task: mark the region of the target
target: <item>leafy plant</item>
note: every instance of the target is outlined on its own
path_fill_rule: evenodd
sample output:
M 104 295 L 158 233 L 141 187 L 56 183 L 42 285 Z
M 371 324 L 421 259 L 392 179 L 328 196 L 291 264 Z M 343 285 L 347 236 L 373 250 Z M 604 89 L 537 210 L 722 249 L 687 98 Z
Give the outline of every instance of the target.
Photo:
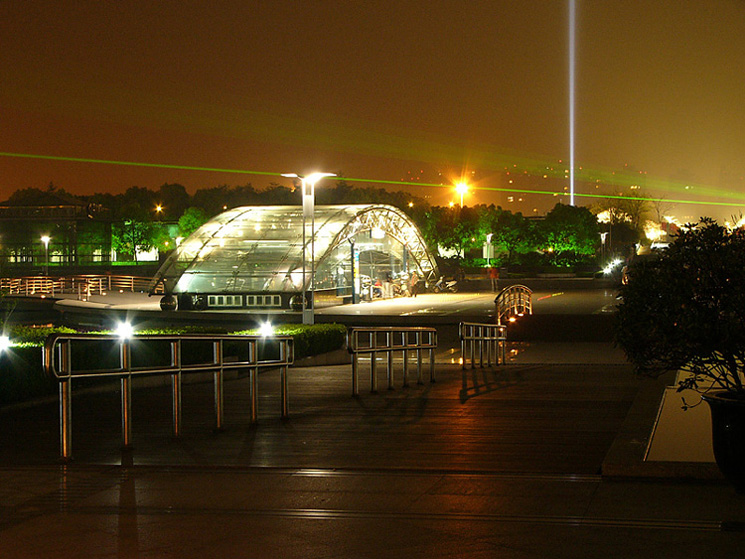
M 679 384 L 679 390 L 690 389 L 703 392 L 713 389 L 729 391 L 745 399 L 745 231 L 741 229 L 730 231 L 708 218 L 702 218 L 697 225 L 683 228 L 668 249 L 654 259 L 642 260 L 631 264 L 628 272 L 629 283 L 621 289 L 622 303 L 618 306 L 616 339 L 639 374 L 658 376 L 667 371 L 683 371 L 691 374 Z

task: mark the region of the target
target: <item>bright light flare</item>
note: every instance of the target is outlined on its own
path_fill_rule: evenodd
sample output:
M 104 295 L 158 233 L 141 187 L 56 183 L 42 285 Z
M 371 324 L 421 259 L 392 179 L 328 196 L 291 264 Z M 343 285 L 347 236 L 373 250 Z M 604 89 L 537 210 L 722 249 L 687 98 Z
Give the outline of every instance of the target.
M 662 229 L 661 225 L 651 220 L 647 220 L 644 226 L 644 232 L 647 239 L 651 241 L 656 241 L 662 238 L 666 234 Z
M 134 334 L 134 329 L 131 323 L 127 322 L 119 323 L 115 331 L 116 334 L 120 339 L 125 340 L 130 339 Z
M 4 335 L 0 336 L 0 353 L 4 352 L 10 348 L 11 344 L 10 340 L 8 336 Z
M 623 263 L 623 260 L 619 259 L 615 259 L 609 263 L 603 270 L 604 275 L 608 275 L 612 274 L 615 268 Z
M 261 324 L 259 331 L 261 336 L 264 337 L 272 337 L 274 334 L 274 329 L 271 323 L 267 322 L 265 322 Z

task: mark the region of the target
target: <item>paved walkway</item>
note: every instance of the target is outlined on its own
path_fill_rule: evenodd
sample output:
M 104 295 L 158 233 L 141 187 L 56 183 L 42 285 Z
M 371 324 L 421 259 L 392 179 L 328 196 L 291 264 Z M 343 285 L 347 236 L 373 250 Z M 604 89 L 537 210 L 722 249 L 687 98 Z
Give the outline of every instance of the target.
M 73 462 L 62 466 L 58 461 L 58 410 L 55 400 L 0 410 L 0 557 L 429 557 L 741 557 L 745 546 L 745 498 L 719 481 L 608 479 L 599 474 L 608 455 L 649 390 L 622 362 L 609 358 L 609 344 L 587 344 L 583 360 L 573 351 L 556 347 L 548 364 L 545 345 L 524 346 L 523 360 L 499 369 L 461 369 L 445 346 L 438 355 L 437 382 L 401 388 L 398 372 L 395 390 L 351 396 L 351 368 L 347 365 L 293 368 L 290 373 L 290 419 L 280 419 L 277 373 L 261 374 L 259 424 L 248 424 L 247 379 L 229 380 L 225 386 L 225 431 L 215 434 L 210 383 L 189 384 L 183 389 L 184 433 L 178 441 L 171 437 L 170 396 L 168 387 L 135 389 L 133 397 L 133 450 L 120 450 L 119 395 L 111 391 L 81 391 L 73 395 Z M 561 355 L 575 355 L 575 363 L 561 363 Z M 363 373 L 360 387 L 369 386 Z

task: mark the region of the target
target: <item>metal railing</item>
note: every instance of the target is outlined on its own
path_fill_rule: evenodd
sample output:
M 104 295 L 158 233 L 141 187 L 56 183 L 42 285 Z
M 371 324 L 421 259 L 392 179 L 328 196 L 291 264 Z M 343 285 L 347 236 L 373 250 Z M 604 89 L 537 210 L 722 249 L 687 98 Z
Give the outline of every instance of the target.
M 527 287 L 523 285 L 513 285 L 503 289 L 495 299 L 497 324 L 502 324 L 505 316 L 509 317 L 517 315 L 532 314 L 532 291 Z
M 41 294 L 53 296 L 57 294 L 76 294 L 81 299 L 95 295 L 104 295 L 111 292 L 148 292 L 153 279 L 144 277 L 105 274 L 101 275 L 90 274 L 92 275 L 77 275 L 60 277 L 44 276 L 30 276 L 15 278 L 0 278 L 0 290 L 11 295 L 23 295 L 27 296 Z M 163 293 L 162 283 L 154 292 Z
M 276 336 L 265 338 L 261 336 L 196 334 L 174 335 L 144 335 L 123 339 L 116 335 L 52 334 L 46 339 L 43 356 L 43 364 L 46 374 L 59 383 L 60 429 L 60 453 L 63 460 L 71 457 L 71 384 L 73 379 L 90 378 L 119 378 L 121 383 L 122 436 L 124 448 L 131 446 L 131 383 L 133 377 L 149 375 L 171 375 L 174 437 L 180 436 L 182 420 L 181 391 L 182 373 L 212 372 L 214 376 L 214 393 L 216 429 L 223 429 L 223 372 L 230 370 L 249 370 L 250 421 L 255 424 L 258 414 L 258 371 L 262 368 L 280 368 L 281 416 L 285 419 L 289 414 L 287 375 L 294 358 L 293 336 Z M 259 359 L 259 344 L 263 341 L 276 342 L 277 358 Z M 152 355 L 159 355 L 162 359 L 167 351 L 171 352 L 167 360 L 158 364 L 146 363 L 148 353 L 151 361 L 157 361 Z M 104 368 L 94 368 L 86 366 L 92 359 L 85 354 L 97 356 L 92 360 L 100 367 L 103 361 Z M 210 358 L 193 359 L 201 354 L 211 354 Z M 144 363 L 133 366 L 133 358 Z M 205 344 L 212 349 L 205 351 Z M 110 361 L 106 367 L 107 355 Z
M 492 356 L 494 354 L 495 365 L 499 365 L 501 355 L 501 363 L 506 364 L 506 325 L 500 324 L 468 323 L 462 321 L 459 325 L 459 336 L 461 343 L 462 369 L 466 369 L 467 356 L 470 356 L 471 368 L 475 368 L 476 353 L 478 353 L 479 366 L 484 368 L 484 356 L 486 356 L 487 366 L 491 368 Z
M 437 346 L 437 333 L 434 328 L 422 327 L 352 327 L 347 334 L 347 344 L 348 350 L 352 355 L 352 390 L 354 397 L 359 394 L 358 372 L 360 355 L 370 355 L 370 372 L 371 392 L 377 392 L 377 353 L 386 353 L 386 370 L 388 389 L 393 389 L 393 362 L 394 352 L 402 352 L 403 368 L 403 387 L 408 386 L 408 380 L 410 352 L 416 352 L 417 374 L 417 383 L 422 384 L 422 355 L 424 351 L 429 351 L 430 377 L 430 382 L 435 382 L 435 356 L 434 352 Z

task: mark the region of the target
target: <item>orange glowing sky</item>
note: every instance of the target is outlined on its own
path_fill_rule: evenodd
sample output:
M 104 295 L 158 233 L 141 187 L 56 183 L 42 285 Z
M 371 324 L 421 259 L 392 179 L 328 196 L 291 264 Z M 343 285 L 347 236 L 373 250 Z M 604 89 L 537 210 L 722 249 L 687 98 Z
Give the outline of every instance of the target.
M 9 0 L 0 3 L 0 152 L 20 153 L 273 172 L 325 170 L 352 177 L 399 181 L 420 173 L 426 183 L 474 170 L 486 186 L 511 158 L 551 162 L 568 158 L 567 6 L 565 1 L 372 0 L 123 2 L 78 0 L 28 2 Z M 601 169 L 623 169 L 625 164 L 648 173 L 650 181 L 691 184 L 733 194 L 734 201 L 745 196 L 745 83 L 745 3 L 737 0 L 602 0 L 578 0 L 576 164 Z M 120 192 L 133 185 L 155 188 L 166 182 L 179 182 L 191 190 L 223 184 L 267 185 L 269 178 L 202 172 L 0 157 L 0 201 L 19 188 L 46 186 L 50 182 L 73 193 Z

